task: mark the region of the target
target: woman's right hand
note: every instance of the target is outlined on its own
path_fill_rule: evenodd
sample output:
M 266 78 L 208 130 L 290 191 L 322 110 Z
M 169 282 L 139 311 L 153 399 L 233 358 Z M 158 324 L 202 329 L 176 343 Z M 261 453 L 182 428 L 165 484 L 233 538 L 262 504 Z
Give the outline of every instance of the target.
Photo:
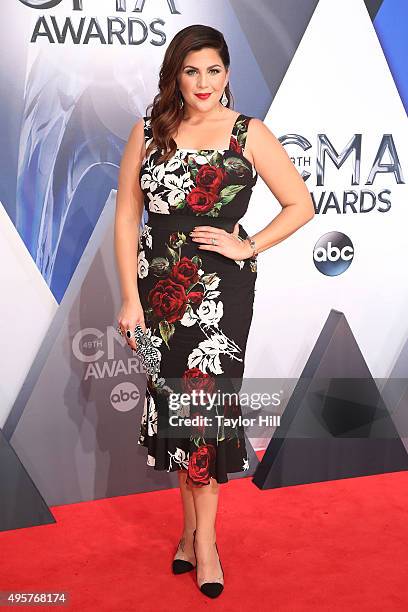
M 143 332 L 146 332 L 146 327 L 144 317 L 144 312 L 140 300 L 136 299 L 134 300 L 125 300 L 118 315 L 118 324 L 122 332 L 122 333 L 128 344 L 133 350 L 136 350 L 136 342 L 134 336 L 134 331 L 137 324 L 139 324 L 142 328 Z M 126 334 L 127 330 L 130 330 L 132 337 L 128 338 Z

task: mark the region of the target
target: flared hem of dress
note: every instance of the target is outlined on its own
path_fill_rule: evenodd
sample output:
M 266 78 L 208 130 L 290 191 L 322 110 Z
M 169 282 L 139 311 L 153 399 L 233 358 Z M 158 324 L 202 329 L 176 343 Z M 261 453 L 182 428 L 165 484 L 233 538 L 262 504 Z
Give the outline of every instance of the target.
M 224 438 L 219 441 L 209 437 L 196 447 L 190 438 L 171 438 L 158 436 L 158 416 L 156 403 L 147 386 L 137 443 L 147 449 L 147 464 L 159 471 L 175 472 L 181 470 L 187 471 L 187 482 L 192 486 L 209 486 L 212 477 L 218 484 L 225 484 L 229 482 L 228 474 L 249 471 L 249 461 L 243 428 L 238 428 L 236 437 Z
M 180 471 L 186 471 L 188 474 L 188 467 L 183 467 L 176 465 L 169 467 L 164 466 L 157 463 L 155 455 L 150 454 L 149 440 L 145 439 L 143 442 L 139 436 L 137 444 L 147 449 L 147 458 L 146 465 L 150 466 L 157 471 L 165 471 L 169 473 Z M 247 467 L 243 467 L 239 469 L 229 469 L 225 474 L 225 480 L 219 474 L 218 477 L 210 475 L 210 479 L 212 478 L 219 484 L 226 484 L 231 480 L 228 478 L 228 474 L 246 472 L 249 470 L 249 461 L 247 456 L 246 460 L 247 462 Z M 200 483 L 200 484 L 191 482 L 191 486 L 207 486 L 210 484 L 210 480 L 208 483 Z

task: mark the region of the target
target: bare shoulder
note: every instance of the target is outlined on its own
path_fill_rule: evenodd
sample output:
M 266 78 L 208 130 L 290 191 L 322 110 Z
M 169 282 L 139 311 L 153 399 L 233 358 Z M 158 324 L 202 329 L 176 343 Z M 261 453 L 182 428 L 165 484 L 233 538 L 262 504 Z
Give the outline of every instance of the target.
M 135 122 L 130 131 L 127 142 L 124 148 L 120 165 L 119 180 L 119 185 L 123 194 L 124 190 L 123 186 L 125 185 L 129 189 L 138 183 L 138 177 L 145 153 L 144 121 L 143 117 Z
M 145 154 L 144 122 L 143 116 L 141 119 L 137 120 L 131 129 L 122 157 L 121 166 L 137 167 L 141 162 Z
M 128 147 L 134 148 L 140 152 L 144 149 L 144 126 L 145 124 L 143 116 L 134 124 L 130 132 L 128 139 Z
M 248 127 L 248 144 L 254 145 L 265 144 L 273 144 L 281 146 L 279 141 L 267 125 L 260 119 L 256 117 L 252 117 L 249 122 Z M 250 146 L 251 150 L 254 147 Z
M 264 163 L 278 160 L 287 163 L 289 158 L 284 147 L 269 127 L 259 118 L 254 117 L 249 121 L 247 139 L 247 146 L 248 152 L 252 159 L 255 166 L 261 168 Z
M 275 151 L 281 152 L 282 146 L 279 141 L 262 120 L 256 117 L 251 117 L 248 123 L 245 155 L 259 173 L 260 165 L 260 160 L 265 157 L 266 152 L 269 155 Z

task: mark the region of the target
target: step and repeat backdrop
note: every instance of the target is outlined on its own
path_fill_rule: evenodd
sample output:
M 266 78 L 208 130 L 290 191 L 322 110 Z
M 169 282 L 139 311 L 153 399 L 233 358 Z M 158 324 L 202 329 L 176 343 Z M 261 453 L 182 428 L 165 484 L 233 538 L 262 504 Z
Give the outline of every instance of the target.
M 129 133 L 157 92 L 158 73 L 166 47 L 176 32 L 193 23 L 212 25 L 224 33 L 231 55 L 231 84 L 236 110 L 263 120 L 284 146 L 312 194 L 316 218 L 286 240 L 260 254 L 253 321 L 247 347 L 245 378 L 251 386 L 257 378 L 282 393 L 282 413 L 332 314 L 342 317 L 347 342 L 337 338 L 329 353 L 332 376 L 347 361 L 351 338 L 369 376 L 383 392 L 400 439 L 408 449 L 403 386 L 386 394 L 393 378 L 404 381 L 408 371 L 408 286 L 406 268 L 408 253 L 407 131 L 408 83 L 407 3 L 403 0 L 250 0 L 3 0 L 1 4 L 0 177 L 1 277 L 0 424 L 2 441 L 48 505 L 65 503 L 176 486 L 175 474 L 156 471 L 146 464 L 146 450 L 136 444 L 147 382 L 140 364 L 115 331 L 120 296 L 113 249 L 113 226 L 119 165 Z M 263 229 L 280 211 L 279 203 L 260 176 L 247 213 L 240 222 L 250 234 Z M 256 450 L 266 448 L 275 429 L 267 427 L 254 438 L 249 430 L 250 471 L 233 477 L 249 477 L 257 468 Z

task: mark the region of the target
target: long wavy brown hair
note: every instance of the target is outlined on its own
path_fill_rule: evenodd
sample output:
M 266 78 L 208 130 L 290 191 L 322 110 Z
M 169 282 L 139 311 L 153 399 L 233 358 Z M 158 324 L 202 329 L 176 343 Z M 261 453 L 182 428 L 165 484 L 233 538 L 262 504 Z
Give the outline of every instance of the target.
M 147 107 L 146 116 L 150 116 L 147 111 L 151 108 L 151 124 L 153 139 L 146 151 L 146 156 L 157 147 L 161 152 L 158 162 L 167 161 L 177 151 L 177 145 L 171 135 L 176 132 L 183 118 L 183 109 L 181 105 L 182 97 L 177 81 L 177 76 L 181 70 L 184 59 L 189 52 L 199 50 L 205 47 L 210 47 L 217 50 L 226 70 L 230 67 L 230 55 L 223 34 L 215 28 L 200 24 L 195 24 L 180 30 L 173 38 L 166 50 L 159 74 L 158 94 L 154 98 L 153 102 Z M 225 88 L 225 94 L 228 100 L 226 107 L 233 108 L 233 99 L 228 82 Z

